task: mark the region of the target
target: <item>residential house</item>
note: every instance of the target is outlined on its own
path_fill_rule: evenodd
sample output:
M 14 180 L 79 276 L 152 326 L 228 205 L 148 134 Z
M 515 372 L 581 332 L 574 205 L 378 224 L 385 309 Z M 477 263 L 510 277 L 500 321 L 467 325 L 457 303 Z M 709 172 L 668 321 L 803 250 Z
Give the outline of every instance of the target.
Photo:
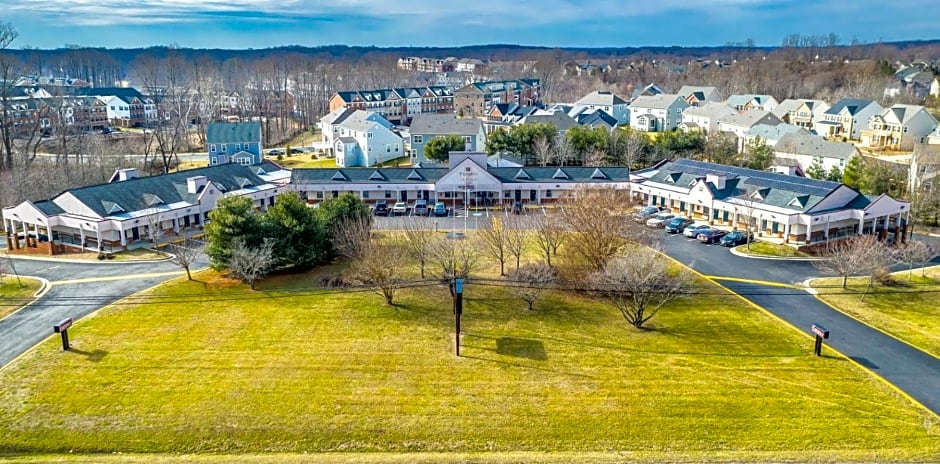
M 36 202 L 28 201 L 2 210 L 3 227 L 6 231 L 7 249 L 14 253 L 53 255 L 87 249 L 100 250 L 124 249 L 136 242 L 159 240 L 161 236 L 178 237 L 193 233 L 202 228 L 219 199 L 228 196 L 248 196 L 258 210 L 274 205 L 275 197 L 289 190 L 289 172 L 268 160 L 259 165 L 247 166 L 232 163 L 148 177 L 138 177 L 136 169 L 117 170 L 109 183 L 71 189 L 48 200 Z
M 566 75 L 572 75 L 576 76 L 587 75 L 592 76 L 601 73 L 609 72 L 612 68 L 608 63 L 594 63 L 588 62 L 584 63 L 580 63 L 576 61 L 569 61 L 563 65 L 564 73 Z
M 460 117 L 474 117 L 488 115 L 493 106 L 502 103 L 514 103 L 520 106 L 538 106 L 541 102 L 541 84 L 539 79 L 519 79 L 515 80 L 479 82 L 470 84 L 454 91 L 454 109 Z
M 76 129 L 89 131 L 94 130 L 100 130 L 109 126 L 106 104 L 96 97 L 76 97 L 65 98 L 62 103 L 61 115 L 63 124 L 76 128 Z
M 726 103 L 733 108 L 739 111 L 744 111 L 752 109 L 757 109 L 767 111 L 771 111 L 775 109 L 779 102 L 771 95 L 745 94 L 743 95 L 733 95 L 729 97 Z
M 683 98 L 674 94 L 659 94 L 654 96 L 641 96 L 634 99 L 630 106 L 631 128 L 646 132 L 664 132 L 676 129 L 681 121 L 683 111 L 690 106 Z
M 520 119 L 515 125 L 543 123 L 553 125 L 558 129 L 559 135 L 563 134 L 573 127 L 579 124 L 564 111 L 552 111 L 536 110 L 536 111 Z
M 932 145 L 917 143 L 914 147 L 908 178 L 910 192 L 932 192 L 937 186 L 937 177 L 940 176 L 940 145 Z
M 779 238 L 788 243 L 806 245 L 823 244 L 836 239 L 861 234 L 876 234 L 881 240 L 892 234 L 896 242 L 904 241 L 911 203 L 894 199 L 887 195 L 867 196 L 841 183 L 793 176 L 774 172 L 761 171 L 684 159 L 663 161 L 650 168 L 631 173 L 631 196 L 647 204 L 665 207 L 680 215 L 728 226 L 755 231 L 758 236 Z
M 825 119 L 825 113 L 830 107 L 827 103 L 821 100 L 803 99 L 787 99 L 780 103 L 772 112 L 776 116 L 783 122 L 808 129 L 813 130 L 816 123 Z
M 716 87 L 706 86 L 692 86 L 686 85 L 681 87 L 677 93 L 680 97 L 684 98 L 689 105 L 693 107 L 703 106 L 708 102 L 721 102 L 723 98 Z
M 678 128 L 684 132 L 703 131 L 707 134 L 714 134 L 718 132 L 718 121 L 725 117 L 738 113 L 726 104 L 719 102 L 708 102 L 700 106 L 690 107 L 682 112 L 682 121 Z
M 403 140 L 401 136 L 392 129 L 391 123 L 374 112 L 356 110 L 352 113 L 347 115 L 339 122 L 334 119 L 332 124 L 324 124 L 324 127 L 332 132 L 331 145 L 337 166 L 346 167 L 362 166 L 367 167 L 374 166 L 387 161 L 405 156 Z
M 138 127 L 155 122 L 158 117 L 158 110 L 155 102 L 151 97 L 146 97 L 135 88 L 126 88 L 113 87 L 109 88 L 74 88 L 74 95 L 97 97 L 105 103 L 110 124 L 119 127 Z
M 860 139 L 863 146 L 896 150 L 913 150 L 915 143 L 925 143 L 928 136 L 938 128 L 938 121 L 924 107 L 917 105 L 896 104 L 869 119 L 868 129 L 861 132 Z
M 260 164 L 263 160 L 262 145 L 262 129 L 260 121 L 253 121 L 249 122 L 218 122 L 207 124 L 206 141 L 208 148 L 209 165 L 233 163 L 249 166 Z
M 573 117 L 575 121 L 578 125 L 593 128 L 601 127 L 610 130 L 615 129 L 619 124 L 618 120 L 603 110 L 597 108 L 597 110 L 582 112 Z
M 523 118 L 535 112 L 538 108 L 534 106 L 521 106 L 515 103 L 500 103 L 492 106 L 485 119 L 485 128 L 487 132 L 496 129 L 504 129 L 515 124 Z
M 783 135 L 774 146 L 777 157 L 795 160 L 806 171 L 815 164 L 819 164 L 827 173 L 832 172 L 837 167 L 840 172 L 844 171 L 847 164 L 852 157 L 859 156 L 858 149 L 852 144 L 839 141 L 829 141 L 819 136 L 807 133 L 803 132 L 793 132 Z
M 629 103 L 622 98 L 608 91 L 593 91 L 576 102 L 572 111 L 576 114 L 589 110 L 599 109 L 614 117 L 618 124 L 624 125 L 630 123 L 629 108 Z
M 489 167 L 486 153 L 452 152 L 446 166 L 429 168 L 315 169 L 294 169 L 291 183 L 302 198 L 314 204 L 349 191 L 367 203 L 424 200 L 431 202 L 445 202 L 450 207 L 469 205 L 509 206 L 517 202 L 528 204 L 543 204 L 555 202 L 571 190 L 588 186 L 618 189 L 627 189 L 630 185 L 628 167 Z
M 757 125 L 777 125 L 783 123 L 769 111 L 758 109 L 750 109 L 742 112 L 729 115 L 718 120 L 718 131 L 734 135 L 738 140 L 739 151 L 743 151 L 744 147 L 743 141 L 744 141 L 747 131 Z
M 869 119 L 883 111 L 882 107 L 872 100 L 843 98 L 834 104 L 824 112 L 824 119 L 815 124 L 817 134 L 827 137 L 836 137 L 854 140 L 859 140 L 860 131 L 868 127 Z
M 447 87 L 439 86 L 427 87 L 385 89 L 350 91 L 338 92 L 331 97 L 329 106 L 331 112 L 343 107 L 354 109 L 370 111 L 377 113 L 387 120 L 395 124 L 407 124 L 414 115 L 432 113 L 453 113 L 454 95 Z
M 654 83 L 651 83 L 646 86 L 640 89 L 635 89 L 631 96 L 631 101 L 639 97 L 644 96 L 654 96 L 666 93 Z
M 758 124 L 745 131 L 742 143 L 745 147 L 755 139 L 760 138 L 767 146 L 774 147 L 785 134 L 797 133 L 808 136 L 812 134 L 804 128 L 790 124 L 782 123 L 780 124 Z
M 482 120 L 474 118 L 458 118 L 454 115 L 425 114 L 416 115 L 412 121 L 409 131 L 410 139 L 410 155 L 412 163 L 428 161 L 424 151 L 425 145 L 435 138 L 443 136 L 457 136 L 462 138 L 464 143 L 464 151 L 470 151 L 474 152 L 483 151 L 486 137 Z

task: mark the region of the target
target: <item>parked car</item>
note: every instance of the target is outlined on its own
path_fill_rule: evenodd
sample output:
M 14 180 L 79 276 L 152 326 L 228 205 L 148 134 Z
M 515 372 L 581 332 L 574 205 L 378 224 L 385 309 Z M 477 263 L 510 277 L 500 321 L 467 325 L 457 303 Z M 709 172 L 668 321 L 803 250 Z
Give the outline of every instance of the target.
M 636 212 L 633 216 L 634 220 L 639 223 L 642 223 L 657 213 L 661 212 L 660 208 L 656 206 L 648 206 L 643 208 Z
M 710 228 L 707 230 L 702 232 L 697 235 L 697 239 L 701 242 L 707 244 L 713 244 L 718 242 L 729 232 L 719 229 Z
M 408 206 L 406 202 L 402 201 L 397 201 L 393 206 L 390 213 L 394 216 L 401 215 L 406 215 L 408 211 Z
M 744 244 L 753 239 L 752 233 L 748 231 L 734 231 L 727 234 L 721 238 L 720 243 L 721 246 L 732 247 Z
M 692 238 L 696 238 L 699 233 L 703 232 L 711 227 L 705 224 L 701 224 L 697 225 L 693 224 L 685 228 L 683 232 L 684 236 Z
M 661 212 L 654 215 L 646 221 L 646 225 L 650 227 L 661 228 L 667 223 L 676 217 L 673 213 L 665 212 Z
M 301 154 L 306 153 L 304 149 L 300 148 L 296 148 L 292 147 L 293 148 L 290 148 L 289 154 Z
M 424 216 L 428 215 L 429 211 L 428 207 L 427 200 L 420 199 L 415 201 L 412 211 L 413 215 L 420 216 Z
M 378 201 L 375 205 L 373 212 L 374 216 L 389 216 L 389 209 L 387 203 L 383 201 Z
M 271 156 L 282 155 L 286 154 L 284 149 L 278 148 L 273 148 L 275 149 L 268 150 L 267 154 Z
M 444 202 L 436 202 L 433 207 L 432 214 L 437 217 L 446 217 L 448 214 L 448 210 Z
M 691 219 L 682 217 L 676 217 L 666 223 L 665 228 L 665 232 L 673 234 L 677 234 L 681 232 L 688 226 L 695 222 Z

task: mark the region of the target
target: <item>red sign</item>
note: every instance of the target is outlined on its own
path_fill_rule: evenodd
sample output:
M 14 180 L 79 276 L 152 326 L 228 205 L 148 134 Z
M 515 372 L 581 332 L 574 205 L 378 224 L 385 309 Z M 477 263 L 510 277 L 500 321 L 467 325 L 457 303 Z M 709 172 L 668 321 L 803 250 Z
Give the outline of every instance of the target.
M 812 332 L 818 336 L 828 340 L 829 336 L 829 330 L 824 327 L 818 324 L 813 323 L 811 327 Z
M 63 320 L 58 324 L 54 325 L 54 331 L 55 333 L 59 333 L 63 332 L 69 328 L 70 328 L 73 322 L 72 319 L 68 318 L 68 319 Z

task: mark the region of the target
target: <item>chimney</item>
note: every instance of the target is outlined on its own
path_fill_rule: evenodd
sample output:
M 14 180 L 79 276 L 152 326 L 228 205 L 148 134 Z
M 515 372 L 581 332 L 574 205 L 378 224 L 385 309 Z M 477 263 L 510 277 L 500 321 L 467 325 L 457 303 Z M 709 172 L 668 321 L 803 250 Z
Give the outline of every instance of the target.
M 716 189 L 721 190 L 725 188 L 726 177 L 724 174 L 714 173 L 710 173 L 706 175 L 706 182 L 711 183 L 715 186 Z
M 207 185 L 207 180 L 206 176 L 196 176 L 187 178 L 187 187 L 188 193 L 193 194 L 198 194 L 201 190 L 201 189 Z
M 124 169 L 119 169 L 117 173 L 117 181 L 121 182 L 136 178 L 138 177 L 138 172 L 136 168 L 126 168 Z

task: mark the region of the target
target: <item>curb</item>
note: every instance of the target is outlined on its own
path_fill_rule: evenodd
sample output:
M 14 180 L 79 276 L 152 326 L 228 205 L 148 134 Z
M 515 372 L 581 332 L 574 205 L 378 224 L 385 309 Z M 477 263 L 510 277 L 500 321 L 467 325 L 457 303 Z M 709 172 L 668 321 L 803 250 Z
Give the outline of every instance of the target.
M 10 258 L 19 260 L 52 262 L 59 263 L 82 264 L 107 265 L 124 265 L 135 264 L 158 263 L 169 261 L 173 259 L 172 255 L 159 259 L 137 260 L 116 261 L 102 260 L 84 260 L 61 258 L 52 258 L 22 255 L 9 255 Z
M 49 291 L 51 287 L 50 283 L 47 279 L 40 277 L 25 275 L 19 275 L 19 277 L 37 280 L 42 285 L 32 294 L 33 300 L 14 311 L 1 318 L 0 321 L 4 320 L 23 310 L 43 297 Z
M 753 259 L 784 261 L 809 262 L 825 260 L 827 258 L 799 257 L 784 257 L 768 256 L 754 255 L 743 253 L 737 250 L 738 247 L 734 247 L 729 251 L 735 255 L 741 257 Z

